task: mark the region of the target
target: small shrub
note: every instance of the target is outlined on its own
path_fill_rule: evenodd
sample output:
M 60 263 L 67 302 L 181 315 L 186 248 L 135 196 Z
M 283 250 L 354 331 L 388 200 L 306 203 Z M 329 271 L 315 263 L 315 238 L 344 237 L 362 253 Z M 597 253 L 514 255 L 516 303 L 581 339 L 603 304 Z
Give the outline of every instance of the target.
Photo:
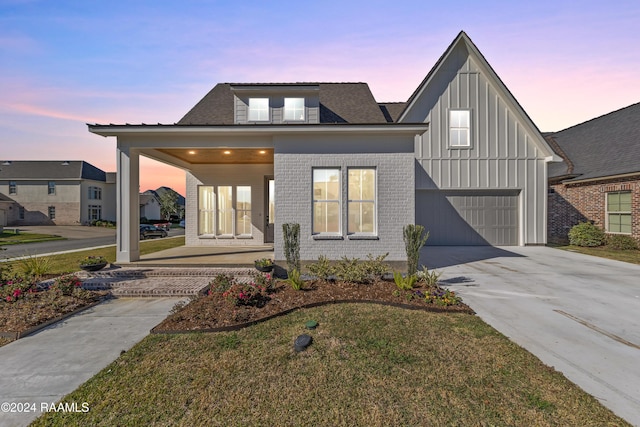
M 254 283 L 264 288 L 268 292 L 272 291 L 275 285 L 275 281 L 271 273 L 266 273 L 256 272 L 252 274 Z
M 632 237 L 628 235 L 613 234 L 609 234 L 606 238 L 606 243 L 609 248 L 615 250 L 638 250 L 638 242 Z
M 367 254 L 367 260 L 363 262 L 363 266 L 365 273 L 372 276 L 379 277 L 388 271 L 389 271 L 389 267 L 384 261 L 389 254 L 388 252 L 382 255 L 375 257 L 371 254 Z
M 62 295 L 67 296 L 71 296 L 75 290 L 81 287 L 82 282 L 77 276 L 73 275 L 64 275 L 56 278 L 52 287 L 52 290 L 59 291 Z
M 405 278 L 400 272 L 394 272 L 394 281 L 396 285 L 399 290 L 412 290 L 417 280 L 417 275 L 407 275 Z
M 90 265 L 105 264 L 107 263 L 107 259 L 105 257 L 101 256 L 88 256 L 84 258 L 79 262 L 79 265 Z
M 227 291 L 231 286 L 235 284 L 235 279 L 232 275 L 226 274 L 217 274 L 214 278 L 209 284 L 209 288 L 208 293 L 210 294 L 216 292 L 223 293 Z
M 307 268 L 310 273 L 320 279 L 324 280 L 328 280 L 330 276 L 336 275 L 336 269 L 331 263 L 326 256 L 322 255 L 318 257 L 318 261 L 314 263 L 307 265 Z
M 342 281 L 354 283 L 371 283 L 371 278 L 364 266 L 358 258 L 353 258 L 344 257 L 336 264 L 336 276 Z
M 247 284 L 235 283 L 226 291 L 221 295 L 233 305 L 237 306 L 244 305 L 263 306 L 266 299 L 266 290 L 263 286 L 252 283 Z
M 403 227 L 403 240 L 404 240 L 407 257 L 407 272 L 409 276 L 414 275 L 417 271 L 420 253 L 420 251 L 426 242 L 429 236 L 429 232 L 425 232 L 424 226 L 419 225 L 409 224 Z
M 416 272 L 418 282 L 423 283 L 428 286 L 436 286 L 440 277 L 442 273 L 440 273 L 434 270 L 429 271 L 427 267 L 423 265 L 420 271 Z
M 51 260 L 47 257 L 30 256 L 20 261 L 20 265 L 23 272 L 26 276 L 32 277 L 35 281 L 39 281 L 44 275 L 51 271 Z
M 254 263 L 256 267 L 267 268 L 265 267 L 270 267 L 273 265 L 273 261 L 269 258 L 260 258 L 262 259 L 255 260 Z
M 572 227 L 568 234 L 570 244 L 575 246 L 592 247 L 603 246 L 605 239 L 605 234 L 603 230 L 592 223 L 582 222 Z
M 284 223 L 283 226 L 284 247 L 285 257 L 288 267 L 288 271 L 292 271 L 294 269 L 300 270 L 300 255 L 299 251 L 300 247 L 300 225 L 296 223 Z
M 288 273 L 288 277 L 286 280 L 287 284 L 288 282 L 294 290 L 300 290 L 302 289 L 304 285 L 304 281 L 301 279 L 301 275 L 299 270 L 295 268 L 290 272 Z

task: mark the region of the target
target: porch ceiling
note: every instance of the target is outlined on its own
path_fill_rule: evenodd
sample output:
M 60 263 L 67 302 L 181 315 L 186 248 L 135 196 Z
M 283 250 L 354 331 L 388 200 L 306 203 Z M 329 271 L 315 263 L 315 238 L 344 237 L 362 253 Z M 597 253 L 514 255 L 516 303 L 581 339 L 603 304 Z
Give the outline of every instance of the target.
M 271 148 L 262 148 L 240 149 L 229 148 L 201 149 L 196 148 L 192 149 L 185 148 L 173 149 L 158 148 L 157 151 L 179 159 L 187 163 L 194 164 L 269 164 L 273 163 L 274 150 Z

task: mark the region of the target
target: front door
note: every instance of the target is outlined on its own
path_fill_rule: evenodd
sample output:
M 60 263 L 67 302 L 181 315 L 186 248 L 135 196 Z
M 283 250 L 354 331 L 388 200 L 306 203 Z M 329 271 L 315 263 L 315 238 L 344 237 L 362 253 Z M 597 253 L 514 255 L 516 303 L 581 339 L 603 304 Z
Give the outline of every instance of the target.
M 273 177 L 265 177 L 265 199 L 266 203 L 265 210 L 265 224 L 264 243 L 274 243 L 274 232 L 275 210 L 275 192 L 274 181 Z

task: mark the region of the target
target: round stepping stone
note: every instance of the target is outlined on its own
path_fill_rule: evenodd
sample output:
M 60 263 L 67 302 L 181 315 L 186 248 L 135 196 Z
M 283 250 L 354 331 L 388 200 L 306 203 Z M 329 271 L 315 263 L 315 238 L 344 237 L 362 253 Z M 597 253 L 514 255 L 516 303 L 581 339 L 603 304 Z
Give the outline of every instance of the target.
M 295 339 L 294 344 L 294 348 L 296 352 L 300 352 L 305 350 L 311 343 L 312 341 L 312 337 L 306 334 L 302 334 Z

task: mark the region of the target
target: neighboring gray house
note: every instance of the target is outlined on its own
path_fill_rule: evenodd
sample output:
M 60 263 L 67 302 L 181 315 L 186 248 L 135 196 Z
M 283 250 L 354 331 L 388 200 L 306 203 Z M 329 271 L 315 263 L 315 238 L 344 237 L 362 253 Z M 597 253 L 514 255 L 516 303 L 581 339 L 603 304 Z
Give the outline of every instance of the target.
M 149 220 L 157 220 L 161 219 L 161 209 L 160 204 L 157 198 L 154 194 L 149 194 L 146 192 L 140 194 L 139 198 L 140 208 L 140 218 L 145 218 Z
M 0 161 L 0 194 L 3 200 L 2 204 L 6 225 L 10 226 L 23 225 L 65 225 L 86 224 L 94 220 L 108 220 L 115 221 L 116 213 L 115 173 L 107 173 L 84 161 Z
M 117 137 L 120 201 L 117 257 L 119 262 L 135 261 L 139 256 L 137 221 L 139 156 L 143 155 L 187 170 L 186 246 L 274 244 L 275 259 L 283 260 L 282 223 L 299 223 L 301 227 L 301 259 L 312 260 L 323 254 L 332 259 L 389 253 L 388 261 L 401 261 L 406 259 L 402 234 L 404 224 L 423 224 L 431 234 L 428 245 L 537 245 L 546 243 L 546 201 L 547 163 L 559 160 L 538 130 L 466 34 L 461 31 L 406 103 L 376 103 L 366 83 L 318 83 L 218 84 L 175 125 L 88 125 L 91 133 Z

